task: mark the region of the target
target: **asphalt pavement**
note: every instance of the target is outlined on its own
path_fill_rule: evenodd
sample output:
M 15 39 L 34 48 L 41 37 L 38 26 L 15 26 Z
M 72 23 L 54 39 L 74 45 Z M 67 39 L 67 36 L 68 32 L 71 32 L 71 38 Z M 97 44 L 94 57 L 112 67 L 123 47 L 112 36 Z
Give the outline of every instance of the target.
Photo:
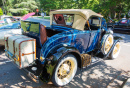
M 74 78 L 70 83 L 63 87 L 71 88 L 73 87 L 74 88 L 84 87 L 93 88 L 104 88 L 108 87 L 113 88 L 117 88 L 121 87 L 122 84 L 121 84 L 114 80 L 120 76 L 121 77 L 119 81 L 125 81 L 129 76 L 130 78 L 129 70 L 130 72 L 130 35 L 123 34 L 119 34 L 115 33 L 114 35 L 117 35 L 123 38 L 125 40 L 121 41 L 121 50 L 119 55 L 116 59 L 112 60 L 107 59 L 105 60 L 95 57 L 94 56 L 94 60 L 95 60 L 93 64 L 87 68 L 84 68 L 82 72 L 81 69 L 78 68 L 77 74 L 76 74 Z M 4 46 L 0 46 L 0 88 L 2 87 L 6 88 L 15 87 L 55 87 L 51 82 L 47 83 L 42 83 L 40 80 L 40 83 L 36 83 L 31 80 L 26 74 L 24 71 L 17 68 L 16 65 L 12 64 L 14 63 L 8 59 L 5 55 L 4 50 Z M 31 19 L 33 18 L 29 19 L 29 20 L 41 22 L 42 20 L 42 24 L 48 26 L 50 22 L 48 20 L 38 19 L 37 18 Z M 116 83 L 114 85 L 113 82 L 115 82 Z

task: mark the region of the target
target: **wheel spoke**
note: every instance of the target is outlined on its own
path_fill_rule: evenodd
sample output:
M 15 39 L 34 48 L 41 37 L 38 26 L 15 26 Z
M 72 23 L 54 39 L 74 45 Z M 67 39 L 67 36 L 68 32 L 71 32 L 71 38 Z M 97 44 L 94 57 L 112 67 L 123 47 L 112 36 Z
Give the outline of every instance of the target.
M 58 72 L 57 70 L 58 73 L 57 74 L 59 78 L 59 79 L 63 79 L 64 78 L 68 75 L 69 75 L 69 72 L 71 69 L 72 68 L 71 63 L 70 61 L 66 61 L 62 63 L 59 67 Z

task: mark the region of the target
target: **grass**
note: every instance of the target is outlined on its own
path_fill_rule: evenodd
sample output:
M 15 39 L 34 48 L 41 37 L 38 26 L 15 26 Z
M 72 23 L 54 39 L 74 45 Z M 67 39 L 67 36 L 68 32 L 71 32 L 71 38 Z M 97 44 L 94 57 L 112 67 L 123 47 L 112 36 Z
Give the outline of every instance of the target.
M 44 18 L 42 17 L 36 17 L 42 19 Z
M 44 16 L 44 19 L 46 19 L 50 20 L 50 16 Z M 43 19 L 43 17 L 41 16 L 37 18 Z
M 50 16 L 45 16 L 44 19 L 46 19 L 50 20 Z

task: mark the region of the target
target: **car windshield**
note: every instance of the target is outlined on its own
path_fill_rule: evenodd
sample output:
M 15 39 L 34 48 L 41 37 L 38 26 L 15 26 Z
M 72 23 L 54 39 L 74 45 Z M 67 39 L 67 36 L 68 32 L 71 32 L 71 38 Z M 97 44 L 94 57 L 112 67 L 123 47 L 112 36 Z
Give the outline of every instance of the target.
M 53 21 L 52 25 L 58 25 L 63 26 L 72 27 L 74 19 L 74 15 L 72 14 L 54 14 L 53 17 Z

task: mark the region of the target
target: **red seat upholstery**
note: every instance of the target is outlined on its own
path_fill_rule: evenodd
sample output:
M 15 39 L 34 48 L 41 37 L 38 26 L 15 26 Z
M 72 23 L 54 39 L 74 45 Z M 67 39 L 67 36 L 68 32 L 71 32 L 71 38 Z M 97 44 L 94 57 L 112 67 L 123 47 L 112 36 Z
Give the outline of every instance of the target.
M 41 24 L 40 27 L 40 36 L 41 44 L 43 45 L 45 43 L 47 39 L 47 35 L 45 26 Z

